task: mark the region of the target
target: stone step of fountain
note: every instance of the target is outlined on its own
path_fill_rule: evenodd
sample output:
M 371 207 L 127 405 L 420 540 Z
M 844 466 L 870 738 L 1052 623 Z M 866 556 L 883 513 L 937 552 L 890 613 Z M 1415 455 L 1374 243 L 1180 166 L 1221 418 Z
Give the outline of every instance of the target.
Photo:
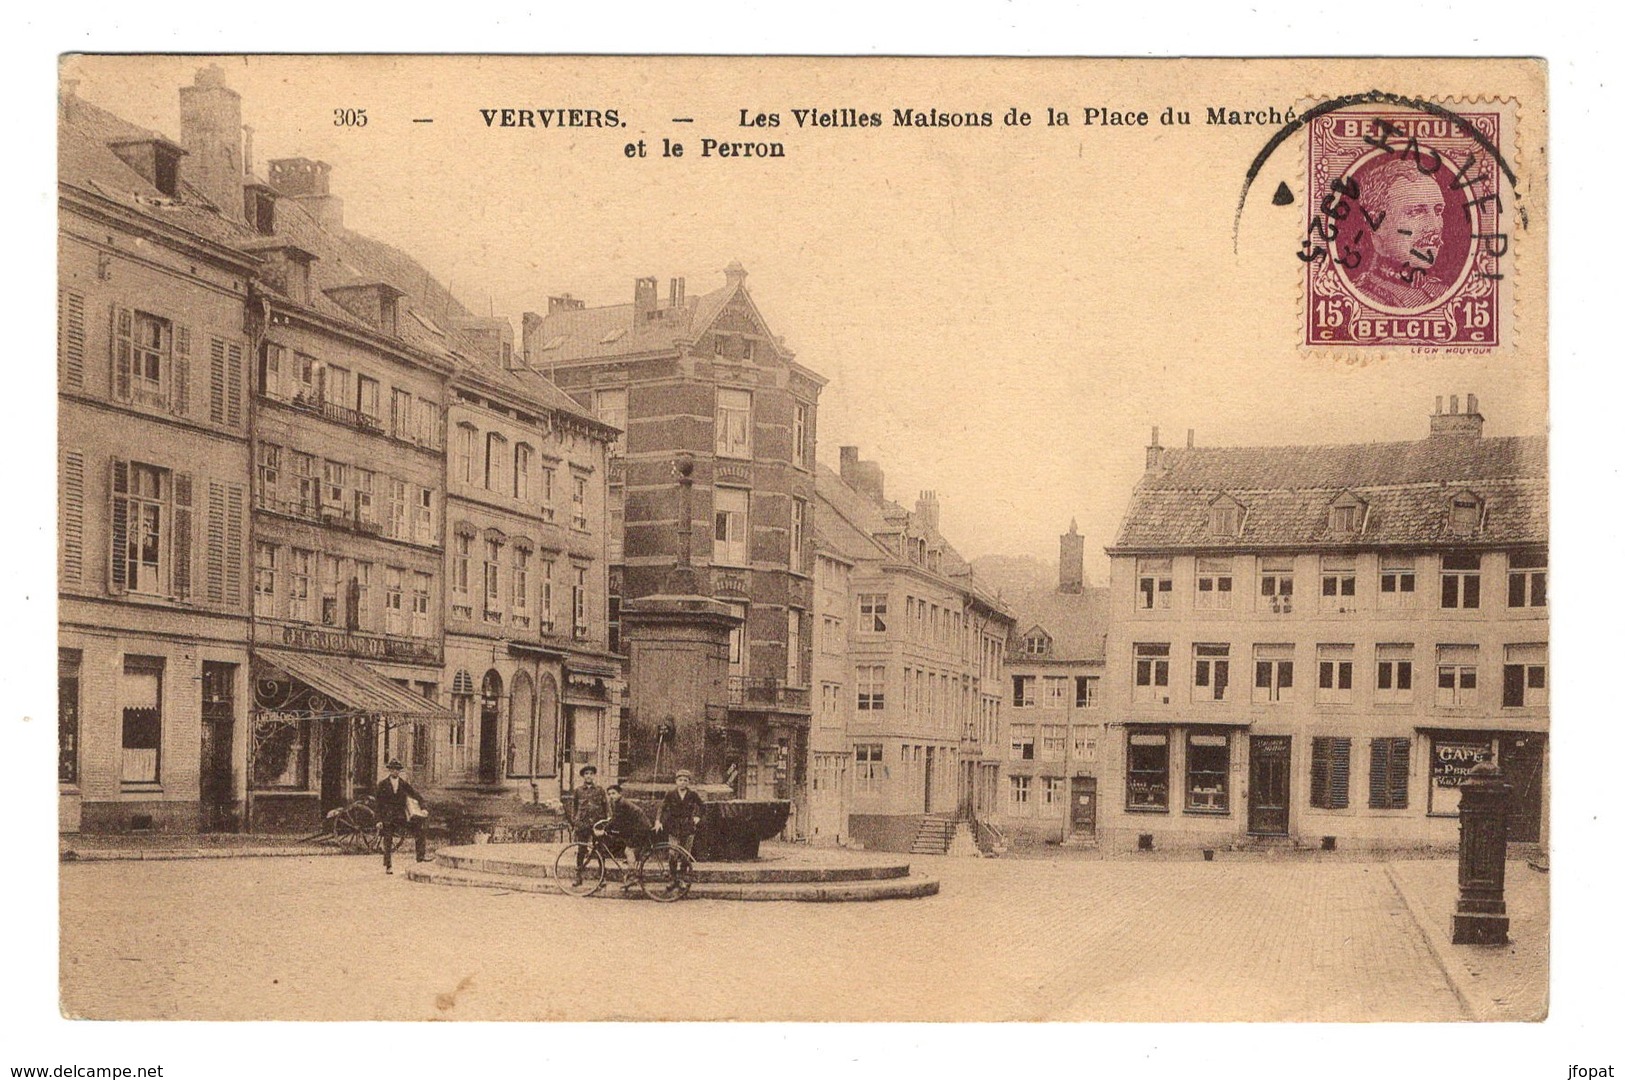
M 935 878 L 913 876 L 873 880 L 786 882 L 696 882 L 686 900 L 853 902 L 919 898 L 935 895 L 941 886 Z M 449 886 L 484 888 L 516 892 L 564 894 L 555 878 L 530 874 L 505 874 L 449 867 L 444 864 L 431 862 L 413 866 L 406 871 L 407 879 L 416 882 Z M 625 890 L 617 882 L 607 882 L 593 899 L 645 899 L 639 889 Z
M 707 884 L 820 884 L 903 879 L 909 875 L 910 865 L 881 853 L 856 853 L 804 849 L 772 854 L 749 862 L 703 862 L 696 864 L 696 882 Z M 564 844 L 477 844 L 440 848 L 433 857 L 436 864 L 447 869 L 521 877 L 551 877 L 556 859 Z M 608 871 L 613 878 L 617 872 L 612 865 Z

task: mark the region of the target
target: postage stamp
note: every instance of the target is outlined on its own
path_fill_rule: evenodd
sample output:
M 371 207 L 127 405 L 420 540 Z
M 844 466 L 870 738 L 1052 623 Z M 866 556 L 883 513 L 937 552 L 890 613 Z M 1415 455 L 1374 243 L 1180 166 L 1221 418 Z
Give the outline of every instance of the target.
M 1304 344 L 1311 347 L 1399 348 L 1469 354 L 1490 352 L 1509 341 L 1512 248 L 1507 186 L 1514 180 L 1503 145 L 1510 127 L 1504 108 L 1450 109 L 1418 103 L 1422 108 L 1376 104 L 1329 110 L 1309 123 L 1307 225 L 1298 256 L 1305 263 Z

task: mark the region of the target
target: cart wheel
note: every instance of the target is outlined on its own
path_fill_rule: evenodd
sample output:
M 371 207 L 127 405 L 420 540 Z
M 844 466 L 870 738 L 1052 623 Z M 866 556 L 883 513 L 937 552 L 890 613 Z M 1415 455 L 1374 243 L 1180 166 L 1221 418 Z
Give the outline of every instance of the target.
M 605 868 L 603 858 L 592 845 L 576 841 L 561 850 L 554 863 L 554 877 L 561 890 L 571 895 L 583 897 L 590 896 L 601 888 L 605 879 Z M 577 857 L 583 853 L 585 857 L 578 871 Z
M 660 902 L 674 902 L 687 896 L 695 880 L 695 866 L 693 856 L 679 844 L 666 842 L 658 844 L 649 851 L 639 863 L 638 874 L 643 891 L 650 899 Z
M 370 813 L 363 808 L 348 808 L 333 819 L 334 835 L 338 843 L 347 850 L 356 853 L 363 853 L 374 849 L 376 845 L 375 823 Z

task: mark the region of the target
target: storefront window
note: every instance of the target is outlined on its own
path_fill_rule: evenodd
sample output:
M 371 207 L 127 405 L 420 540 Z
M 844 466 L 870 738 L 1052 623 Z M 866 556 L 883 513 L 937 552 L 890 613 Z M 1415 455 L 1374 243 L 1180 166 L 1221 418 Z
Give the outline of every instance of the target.
M 1166 732 L 1136 732 L 1128 735 L 1128 809 L 1167 811 L 1169 794 L 1168 775 L 1169 770 L 1168 737 Z
M 1430 758 L 1429 815 L 1454 816 L 1459 812 L 1460 786 L 1470 770 L 1479 763 L 1496 761 L 1495 747 L 1493 739 L 1434 738 Z
M 1229 813 L 1229 735 L 1222 733 L 1202 733 L 1194 732 L 1188 735 L 1187 754 L 1187 781 L 1186 810 L 1192 812 Z
M 309 720 L 304 718 L 290 719 L 257 720 L 251 782 L 255 790 L 280 789 L 307 790 L 309 775 Z

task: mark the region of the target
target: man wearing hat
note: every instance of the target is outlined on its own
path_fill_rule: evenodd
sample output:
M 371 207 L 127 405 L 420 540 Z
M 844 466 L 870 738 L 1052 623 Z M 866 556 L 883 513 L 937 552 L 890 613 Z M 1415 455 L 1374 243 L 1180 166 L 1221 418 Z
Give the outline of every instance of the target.
M 580 770 L 580 785 L 573 791 L 571 821 L 576 840 L 589 846 L 577 850 L 576 880 L 578 885 L 587 854 L 593 839 L 593 826 L 599 821 L 610 817 L 608 802 L 605 792 L 596 785 L 597 766 L 586 764 Z
M 699 794 L 690 788 L 691 773 L 685 769 L 677 772 L 675 779 L 676 786 L 666 794 L 657 813 L 654 828 L 657 833 L 662 833 L 671 841 L 691 851 L 693 846 L 693 839 L 700 822 L 703 804 Z
M 414 817 L 408 811 L 408 798 L 420 808 L 424 802 L 414 787 L 401 776 L 402 764 L 398 759 L 391 759 L 387 764 L 388 775 L 377 785 L 374 794 L 382 826 L 381 843 L 386 873 L 392 874 L 392 852 L 397 834 L 404 829 L 410 831 L 414 838 L 417 862 L 426 861 L 426 846 L 423 825 L 426 815 Z

